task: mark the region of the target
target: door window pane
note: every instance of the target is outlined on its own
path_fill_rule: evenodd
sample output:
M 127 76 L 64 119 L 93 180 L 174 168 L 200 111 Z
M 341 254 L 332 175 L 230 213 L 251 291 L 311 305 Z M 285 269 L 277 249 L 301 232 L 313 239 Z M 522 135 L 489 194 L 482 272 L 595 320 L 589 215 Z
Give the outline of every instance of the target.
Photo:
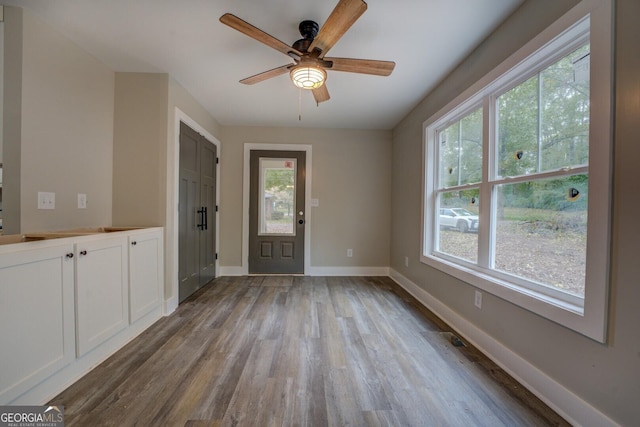
M 295 158 L 287 159 L 260 158 L 260 184 L 259 223 L 260 235 L 295 235 L 295 229 L 294 225 L 296 208 L 295 203 L 295 192 L 297 163 Z

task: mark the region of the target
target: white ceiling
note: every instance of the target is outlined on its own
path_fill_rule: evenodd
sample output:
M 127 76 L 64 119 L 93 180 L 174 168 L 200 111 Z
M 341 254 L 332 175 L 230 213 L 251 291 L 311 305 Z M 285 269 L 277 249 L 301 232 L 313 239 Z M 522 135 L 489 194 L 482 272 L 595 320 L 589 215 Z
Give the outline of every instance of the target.
M 2 4 L 27 7 L 115 71 L 168 73 L 184 87 L 223 125 L 348 128 L 361 129 L 391 129 L 482 40 L 524 0 L 368 0 L 368 9 L 333 48 L 328 56 L 388 60 L 397 62 L 392 76 L 382 77 L 329 71 L 327 86 L 332 99 L 317 106 L 311 93 L 303 92 L 300 109 L 303 120 L 299 120 L 299 90 L 283 75 L 252 86 L 240 84 L 237 80 L 292 62 L 288 57 L 220 23 L 218 19 L 224 12 L 230 12 L 288 44 L 300 38 L 298 27 L 300 20 L 311 19 L 322 25 L 333 9 L 337 0 L 17 0 L 0 0 Z

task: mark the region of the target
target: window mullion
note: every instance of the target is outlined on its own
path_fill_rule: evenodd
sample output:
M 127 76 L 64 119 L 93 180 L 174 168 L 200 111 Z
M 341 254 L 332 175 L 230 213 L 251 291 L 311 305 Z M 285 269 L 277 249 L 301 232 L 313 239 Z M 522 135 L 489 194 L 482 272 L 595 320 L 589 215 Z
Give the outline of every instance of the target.
M 490 268 L 492 263 L 492 227 L 491 222 L 492 201 L 490 179 L 494 154 L 493 145 L 491 142 L 494 137 L 493 125 L 494 123 L 490 97 L 484 97 L 482 106 L 483 114 L 482 139 L 482 182 L 480 186 L 479 220 L 478 243 L 478 266 L 486 268 Z
M 542 118 L 542 96 L 543 92 L 542 81 L 542 74 L 540 71 L 537 75 L 538 90 L 537 97 L 538 95 L 537 106 L 537 145 L 537 163 L 536 172 L 539 173 L 542 169 Z

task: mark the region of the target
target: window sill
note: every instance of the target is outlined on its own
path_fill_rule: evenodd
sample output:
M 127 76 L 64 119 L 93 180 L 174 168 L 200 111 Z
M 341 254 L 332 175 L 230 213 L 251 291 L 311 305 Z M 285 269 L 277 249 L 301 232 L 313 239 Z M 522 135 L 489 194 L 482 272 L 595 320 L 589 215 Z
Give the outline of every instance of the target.
M 534 290 L 521 287 L 484 272 L 478 267 L 471 268 L 434 255 L 422 255 L 421 262 L 475 287 L 549 320 L 597 340 L 601 342 L 601 337 L 591 331 L 588 324 L 585 320 L 583 307 L 550 296 Z

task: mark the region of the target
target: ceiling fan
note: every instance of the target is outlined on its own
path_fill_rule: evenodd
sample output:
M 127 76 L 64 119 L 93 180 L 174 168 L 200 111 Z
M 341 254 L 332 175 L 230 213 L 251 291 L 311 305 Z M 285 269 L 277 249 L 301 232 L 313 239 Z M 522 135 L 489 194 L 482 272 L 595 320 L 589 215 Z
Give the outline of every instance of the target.
M 273 48 L 292 58 L 294 63 L 281 66 L 240 80 L 241 83 L 251 85 L 284 74 L 289 73 L 294 84 L 303 89 L 311 90 L 317 103 L 321 103 L 330 99 L 325 82 L 327 75 L 326 71 L 339 71 L 384 76 L 390 75 L 395 67 L 395 63 L 391 61 L 385 61 L 362 59 L 327 57 L 325 55 L 367 9 L 367 4 L 362 0 L 340 0 L 321 29 L 315 21 L 305 20 L 300 23 L 299 30 L 303 37 L 290 46 L 232 14 L 226 13 L 219 18 L 221 22 L 268 46 Z

